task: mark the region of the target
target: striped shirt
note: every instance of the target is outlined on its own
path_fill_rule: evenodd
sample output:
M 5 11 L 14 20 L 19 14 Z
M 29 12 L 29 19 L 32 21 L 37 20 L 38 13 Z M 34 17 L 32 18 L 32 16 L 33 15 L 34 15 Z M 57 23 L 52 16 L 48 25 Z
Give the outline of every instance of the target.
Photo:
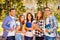
M 37 24 L 39 28 L 42 28 L 40 29 L 44 30 L 44 20 L 41 20 L 38 22 L 37 23 L 35 19 L 33 22 L 33 23 Z M 43 36 L 43 33 L 42 33 L 37 30 L 35 30 L 35 36 L 39 36 L 39 37 Z

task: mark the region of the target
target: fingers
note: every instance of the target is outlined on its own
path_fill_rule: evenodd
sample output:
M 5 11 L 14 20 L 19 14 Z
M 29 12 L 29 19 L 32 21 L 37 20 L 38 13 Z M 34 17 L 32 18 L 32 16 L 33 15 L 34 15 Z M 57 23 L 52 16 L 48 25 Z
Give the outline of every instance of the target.
M 48 33 L 48 29 L 44 29 L 46 30 L 44 31 Z
M 11 28 L 10 32 L 11 30 L 11 32 L 14 31 L 14 28 Z

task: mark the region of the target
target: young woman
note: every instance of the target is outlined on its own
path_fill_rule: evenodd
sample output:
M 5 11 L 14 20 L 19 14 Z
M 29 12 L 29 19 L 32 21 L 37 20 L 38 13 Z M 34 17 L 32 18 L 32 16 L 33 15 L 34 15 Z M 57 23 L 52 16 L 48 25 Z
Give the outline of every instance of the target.
M 38 11 L 38 13 L 36 15 L 36 20 L 35 20 L 32 22 L 39 26 L 39 27 L 42 31 L 44 28 L 44 24 L 43 15 L 42 11 Z M 36 40 L 43 40 L 44 39 L 43 34 L 43 32 L 39 32 L 38 30 L 35 30 L 35 36 Z
M 36 26 L 32 23 L 33 19 L 33 15 L 31 13 L 27 13 L 27 15 L 26 20 L 27 18 L 26 23 L 26 27 L 25 28 L 26 32 L 25 36 L 25 40 L 33 40 L 33 30 L 38 29 L 40 32 L 41 30 L 39 28 L 35 27 Z
M 22 40 L 22 35 L 24 32 L 24 27 L 23 26 L 25 22 L 25 16 L 24 15 L 20 15 L 19 18 L 18 27 L 16 29 L 16 37 L 15 35 L 16 40 Z

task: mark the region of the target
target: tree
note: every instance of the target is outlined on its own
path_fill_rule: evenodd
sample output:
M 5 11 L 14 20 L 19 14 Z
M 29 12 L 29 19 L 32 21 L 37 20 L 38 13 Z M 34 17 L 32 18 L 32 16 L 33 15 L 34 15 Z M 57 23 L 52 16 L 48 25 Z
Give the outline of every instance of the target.
M 0 0 L 0 20 L 3 20 L 6 15 L 8 15 L 9 10 L 14 7 L 14 9 L 15 7 L 17 12 L 16 16 L 18 16 L 18 14 L 26 12 L 25 11 L 25 9 L 23 5 L 23 0 Z
M 41 7 L 41 3 L 44 7 L 49 7 L 49 3 L 52 3 L 50 2 L 54 3 L 55 6 L 58 2 L 57 0 L 37 0 L 37 3 L 38 7 Z

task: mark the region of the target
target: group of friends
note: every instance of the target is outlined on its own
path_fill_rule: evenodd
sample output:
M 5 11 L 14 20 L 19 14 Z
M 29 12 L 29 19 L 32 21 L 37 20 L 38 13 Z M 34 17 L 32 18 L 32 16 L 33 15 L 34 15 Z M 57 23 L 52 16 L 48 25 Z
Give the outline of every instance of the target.
M 13 8 L 10 9 L 9 14 L 9 15 L 5 17 L 3 23 L 2 22 L 3 32 L 3 36 L 2 37 L 6 39 L 4 40 L 23 40 L 23 36 L 24 38 L 24 40 L 33 40 L 33 39 L 35 35 L 35 40 L 54 40 L 56 36 L 56 32 L 58 25 L 57 19 L 53 16 L 51 15 L 51 11 L 49 7 L 45 7 L 43 12 L 42 10 L 41 10 L 36 13 L 35 18 L 34 20 L 34 18 L 32 14 L 33 13 L 28 12 L 26 16 L 22 14 L 19 15 L 18 20 L 17 22 L 16 20 L 16 16 L 15 18 L 16 12 L 17 11 Z

